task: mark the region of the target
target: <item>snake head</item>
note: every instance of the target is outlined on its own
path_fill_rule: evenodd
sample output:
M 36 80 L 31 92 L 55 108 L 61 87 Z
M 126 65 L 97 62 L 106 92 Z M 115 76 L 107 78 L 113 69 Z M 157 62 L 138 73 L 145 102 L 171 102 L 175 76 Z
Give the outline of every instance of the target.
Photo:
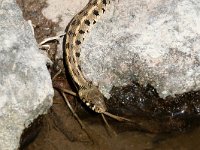
M 104 102 L 105 98 L 101 92 L 100 92 L 96 86 L 90 86 L 92 87 L 82 88 L 79 90 L 79 96 L 80 98 L 89 108 L 98 113 L 102 113 L 106 111 L 107 107 L 106 109 L 105 100 Z

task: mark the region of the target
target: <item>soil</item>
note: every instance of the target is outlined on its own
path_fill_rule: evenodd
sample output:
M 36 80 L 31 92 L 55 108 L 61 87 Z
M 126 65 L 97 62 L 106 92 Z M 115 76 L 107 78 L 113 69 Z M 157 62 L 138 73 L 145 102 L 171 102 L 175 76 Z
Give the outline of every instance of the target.
M 117 87 L 113 88 L 111 99 L 107 100 L 106 102 L 109 112 L 134 120 L 134 122 L 119 122 L 110 118 L 106 117 L 112 130 L 106 126 L 100 114 L 96 114 L 83 105 L 81 101 L 77 98 L 69 95 L 66 95 L 70 103 L 84 125 L 82 127 L 74 116 L 65 102 L 61 94 L 57 89 L 61 87 L 73 91 L 73 87 L 68 76 L 66 80 L 65 69 L 62 62 L 62 58 L 56 58 L 58 42 L 54 41 L 55 42 L 49 43 L 51 49 L 47 51 L 49 57 L 53 63 L 53 65 L 48 67 L 52 77 L 61 69 L 63 71 L 53 81 L 53 85 L 55 88 L 55 94 L 52 107 L 50 109 L 47 115 L 44 115 L 35 120 L 29 128 L 25 130 L 21 138 L 21 149 L 26 150 L 42 150 L 46 149 L 55 150 L 62 150 L 66 149 L 71 150 L 109 150 L 113 149 L 120 150 L 132 150 L 175 149 L 187 149 L 187 150 L 200 148 L 200 145 L 198 141 L 200 133 L 198 112 L 199 108 L 200 92 L 193 92 L 178 96 L 175 98 L 169 98 L 165 101 L 159 98 L 155 90 L 151 86 L 142 87 L 136 83 L 132 83 L 132 85 L 124 87 Z M 16 0 L 23 12 L 23 15 L 26 20 L 31 20 L 33 25 L 37 42 L 40 43 L 43 39 L 54 36 L 60 28 L 57 24 L 47 19 L 42 15 L 41 10 L 47 6 L 46 1 L 44 0 L 38 0 L 37 2 L 33 0 Z

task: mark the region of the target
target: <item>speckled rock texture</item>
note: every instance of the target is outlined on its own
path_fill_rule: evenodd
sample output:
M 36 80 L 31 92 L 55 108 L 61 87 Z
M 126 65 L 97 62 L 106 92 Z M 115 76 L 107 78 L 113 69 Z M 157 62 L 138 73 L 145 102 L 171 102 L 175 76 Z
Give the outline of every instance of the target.
M 153 1 L 145 0 L 125 0 L 121 1 L 116 1 L 112 2 L 110 7 L 86 38 L 82 46 L 81 59 L 81 68 L 88 80 L 92 80 L 94 84 L 98 85 L 108 98 L 109 96 L 109 91 L 114 86 L 120 86 L 128 84 L 132 81 L 138 81 L 141 85 L 151 84 L 157 91 L 160 97 L 164 98 L 168 96 L 173 96 L 190 91 L 196 91 L 200 89 L 200 35 L 200 1 L 196 0 L 184 0 L 180 1 L 176 0 L 157 0 Z
M 24 128 L 28 127 L 32 121 L 40 115 L 46 113 L 52 103 L 53 91 L 51 80 L 49 73 L 46 67 L 47 57 L 40 53 L 32 31 L 31 26 L 28 22 L 23 19 L 21 11 L 14 0 L 0 0 L 0 68 L 0 136 L 0 150 L 11 150 L 18 149 L 19 145 L 20 137 L 22 133 Z
M 199 66 L 200 52 L 200 48 L 199 44 L 200 40 L 199 34 L 200 30 L 200 23 L 199 10 L 200 2 L 197 0 L 184 0 L 180 1 L 176 0 L 156 0 L 152 1 L 148 0 L 111 0 L 111 4 L 106 12 L 92 29 L 82 45 L 81 57 L 81 67 L 84 74 L 87 79 L 93 81 L 94 85 L 99 85 L 99 87 L 106 97 L 109 98 L 110 94 L 109 93 L 113 86 L 123 86 L 137 80 L 142 85 L 150 84 L 156 89 L 160 97 L 164 98 L 191 91 L 196 91 L 200 89 L 200 71 Z M 61 32 L 63 31 L 72 17 L 81 10 L 88 1 L 84 0 L 79 0 L 75 1 L 65 0 L 58 2 L 54 0 L 47 0 L 48 6 L 43 12 L 46 17 L 56 22 L 60 21 Z

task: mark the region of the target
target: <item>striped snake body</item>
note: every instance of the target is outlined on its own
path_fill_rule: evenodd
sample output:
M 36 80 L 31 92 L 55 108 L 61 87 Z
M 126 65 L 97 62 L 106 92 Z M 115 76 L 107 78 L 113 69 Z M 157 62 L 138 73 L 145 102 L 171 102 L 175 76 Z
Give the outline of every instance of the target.
M 90 82 L 85 79 L 81 70 L 79 63 L 80 51 L 80 47 L 82 43 L 84 40 L 85 35 L 89 32 L 90 28 L 96 23 L 101 14 L 105 12 L 106 8 L 107 5 L 110 4 L 110 0 L 90 0 L 89 2 L 82 11 L 81 11 L 76 15 L 75 15 L 66 28 L 65 46 L 64 55 L 65 62 L 69 72 L 77 88 L 80 99 L 90 108 L 94 111 L 98 113 L 102 113 L 106 112 L 106 106 L 104 101 L 105 99 L 103 95 L 96 86 L 95 86 Z

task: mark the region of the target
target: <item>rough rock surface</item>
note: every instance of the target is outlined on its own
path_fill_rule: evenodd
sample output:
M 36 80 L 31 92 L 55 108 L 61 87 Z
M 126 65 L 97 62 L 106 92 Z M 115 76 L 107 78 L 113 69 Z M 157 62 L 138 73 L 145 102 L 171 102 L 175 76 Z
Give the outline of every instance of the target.
M 86 39 L 82 46 L 81 59 L 82 64 L 81 66 L 84 73 L 87 78 L 100 86 L 101 90 L 109 97 L 108 93 L 112 86 L 121 86 L 130 83 L 133 79 L 144 85 L 148 83 L 154 87 L 162 98 L 170 95 L 181 94 L 190 91 L 195 91 L 200 89 L 200 45 L 199 47 L 200 37 L 199 35 L 200 31 L 200 2 L 197 0 L 184 0 L 180 1 L 176 0 L 158 0 L 154 1 L 144 0 L 125 0 L 113 2 L 110 8 L 102 18 L 95 26 Z
M 152 1 L 146 0 L 112 0 L 111 6 L 109 8 L 86 38 L 82 46 L 81 59 L 81 66 L 85 76 L 90 80 L 100 87 L 102 92 L 109 98 L 109 92 L 113 86 L 120 86 L 129 84 L 131 81 L 136 80 L 145 86 L 148 83 L 155 87 L 161 98 L 171 95 L 180 94 L 190 91 L 196 91 L 200 89 L 199 79 L 200 77 L 199 60 L 200 54 L 200 48 L 199 44 L 200 39 L 199 35 L 200 29 L 199 27 L 200 23 L 199 10 L 200 2 L 197 0 L 184 0 L 180 1 L 176 0 L 156 0 Z M 60 26 L 61 26 L 63 32 L 66 25 L 75 14 L 82 9 L 87 2 L 86 0 L 82 1 L 71 2 L 70 0 L 65 0 L 58 3 L 54 0 L 47 0 L 49 6 L 42 12 L 46 17 L 56 22 L 61 18 Z
M 60 30 L 57 34 L 59 35 L 60 34 L 64 33 L 65 29 L 67 25 L 73 17 L 74 16 L 87 4 L 89 0 L 58 0 L 48 0 L 46 1 L 48 6 L 44 9 L 43 9 L 42 13 L 45 17 L 54 22 L 59 24 Z M 58 49 L 57 56 L 56 56 L 58 59 L 63 57 L 63 49 L 62 45 L 63 39 L 60 39 L 59 43 L 61 44 L 59 46 L 58 44 Z
M 47 0 L 48 7 L 42 11 L 43 15 L 50 19 L 54 22 L 58 22 L 60 27 L 62 28 L 61 30 L 66 28 L 68 22 L 70 22 L 70 21 L 74 15 L 80 11 L 88 2 L 90 0 L 78 0 L 74 1 L 70 0 L 59 0 L 61 1 L 53 0 Z
M 41 114 L 45 114 L 52 103 L 53 90 L 50 76 L 46 67 L 47 58 L 39 52 L 36 41 L 35 41 L 31 27 L 29 23 L 23 19 L 21 11 L 15 2 L 15 0 L 0 0 L 0 42 L 1 40 L 0 49 L 0 130 L 0 150 L 10 150 L 17 149 L 19 146 L 20 137 L 22 133 L 24 128 L 28 126 L 31 122 Z

